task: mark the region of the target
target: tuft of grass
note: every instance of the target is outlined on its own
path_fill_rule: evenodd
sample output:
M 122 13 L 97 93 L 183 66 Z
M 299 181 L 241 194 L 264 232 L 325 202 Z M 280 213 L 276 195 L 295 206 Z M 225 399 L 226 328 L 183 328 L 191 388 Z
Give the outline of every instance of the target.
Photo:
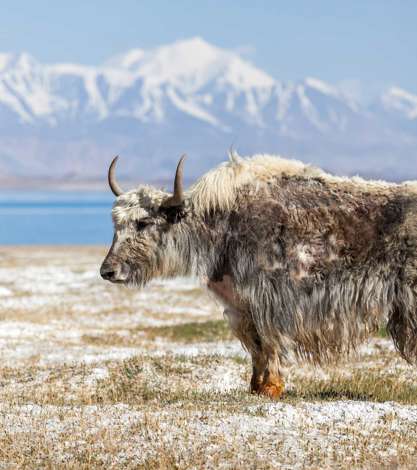
M 333 371 L 328 379 L 322 380 L 304 378 L 295 383 L 295 389 L 286 393 L 285 397 L 290 400 L 299 399 L 313 401 L 319 400 L 323 401 L 348 399 L 349 400 L 362 400 L 376 402 L 380 402 L 393 401 L 405 404 L 417 404 L 417 385 L 399 380 L 397 376 L 382 374 L 381 371 L 375 371 L 367 369 L 353 371 L 351 375 L 343 375 L 336 371 Z
M 187 364 L 173 356 L 165 356 L 157 358 L 142 357 L 138 356 L 115 364 L 109 370 L 109 376 L 97 383 L 95 391 L 89 399 L 91 403 L 109 404 L 122 403 L 136 406 L 153 404 L 158 407 L 178 403 L 185 403 L 189 406 L 218 406 L 216 405 L 238 407 L 243 403 L 251 402 L 256 398 L 248 394 L 246 390 L 233 390 L 225 392 L 212 391 L 199 387 L 195 375 L 196 368 L 224 363 L 224 359 L 217 356 L 198 358 L 188 358 Z
M 143 344 L 144 340 L 153 340 L 157 338 L 163 338 L 170 341 L 187 344 L 199 342 L 208 342 L 225 341 L 234 339 L 226 321 L 222 320 L 211 320 L 202 322 L 192 322 L 153 327 L 132 328 L 129 335 L 122 335 L 115 333 L 110 333 L 99 335 L 90 335 L 88 334 L 81 336 L 84 343 L 96 346 L 134 346 Z
M 35 403 L 41 405 L 51 404 L 59 406 L 77 403 L 87 403 L 91 394 L 90 386 L 85 381 L 91 376 L 92 368 L 84 364 L 74 365 L 64 365 L 66 364 L 53 367 L 46 367 L 34 366 L 15 368 L 0 368 L 0 403 L 12 405 L 22 405 L 30 403 Z
M 129 336 L 122 335 L 114 333 L 107 333 L 98 335 L 86 334 L 82 335 L 81 340 L 86 344 L 94 346 L 104 346 L 108 347 L 115 346 L 132 346 L 139 345 L 143 342 L 143 338 L 139 338 L 135 335 Z
M 203 322 L 194 322 L 156 327 L 150 327 L 144 330 L 148 337 L 152 339 L 156 337 L 163 337 L 176 342 L 190 343 L 195 342 L 210 342 L 234 339 L 226 321 L 222 320 L 210 320 Z

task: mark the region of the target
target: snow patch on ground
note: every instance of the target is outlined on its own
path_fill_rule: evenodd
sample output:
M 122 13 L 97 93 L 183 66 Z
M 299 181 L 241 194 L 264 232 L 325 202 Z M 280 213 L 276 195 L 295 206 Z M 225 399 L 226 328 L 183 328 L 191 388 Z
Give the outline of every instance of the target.
M 9 289 L 5 287 L 1 286 L 0 287 L 0 297 L 3 297 L 12 295 L 13 292 Z
M 238 371 L 237 371 L 229 365 L 225 366 L 221 365 L 215 368 L 210 374 L 208 383 L 202 384 L 201 389 L 206 391 L 229 392 L 236 389 L 241 388 L 248 387 L 242 379 Z

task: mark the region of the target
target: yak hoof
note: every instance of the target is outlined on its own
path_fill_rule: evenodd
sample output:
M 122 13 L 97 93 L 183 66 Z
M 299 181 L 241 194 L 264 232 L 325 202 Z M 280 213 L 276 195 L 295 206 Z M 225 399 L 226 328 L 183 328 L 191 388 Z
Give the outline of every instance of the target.
M 259 392 L 260 394 L 275 400 L 279 399 L 283 393 L 284 389 L 284 384 L 281 382 L 269 382 L 261 386 Z
M 256 393 L 260 395 L 263 395 L 267 397 L 275 400 L 279 399 L 282 395 L 285 387 L 282 379 L 278 377 L 270 377 L 267 382 L 260 384 L 256 387 L 252 388 L 252 393 Z

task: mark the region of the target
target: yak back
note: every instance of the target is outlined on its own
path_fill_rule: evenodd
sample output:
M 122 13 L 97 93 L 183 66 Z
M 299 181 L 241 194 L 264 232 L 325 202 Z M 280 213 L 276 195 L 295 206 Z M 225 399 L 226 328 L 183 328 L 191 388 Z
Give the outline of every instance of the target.
M 409 253 L 410 239 L 417 235 L 404 228 L 410 218 L 417 219 L 417 196 L 398 185 L 384 185 L 376 186 L 356 183 L 352 180 L 328 181 L 320 177 L 308 178 L 284 175 L 271 180 L 255 190 L 253 185 L 245 185 L 238 191 L 235 208 L 231 210 L 228 220 L 228 231 L 224 245 L 225 272 L 234 270 L 230 264 L 239 264 L 240 275 L 254 275 L 260 271 L 289 276 L 291 280 L 298 282 L 320 281 L 336 270 L 362 270 L 377 266 L 389 266 L 391 270 L 402 267 Z

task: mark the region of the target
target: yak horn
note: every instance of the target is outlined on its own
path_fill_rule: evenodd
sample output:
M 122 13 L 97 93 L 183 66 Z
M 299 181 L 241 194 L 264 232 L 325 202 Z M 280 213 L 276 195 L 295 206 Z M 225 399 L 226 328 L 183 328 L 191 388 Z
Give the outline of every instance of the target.
M 124 191 L 122 189 L 119 185 L 116 180 L 115 169 L 117 161 L 119 157 L 117 156 L 116 156 L 111 163 L 109 168 L 108 175 L 108 182 L 111 189 L 114 195 L 117 197 L 123 194 Z
M 184 154 L 180 159 L 177 166 L 174 183 L 174 191 L 172 196 L 166 200 L 163 204 L 164 207 L 173 207 L 182 206 L 184 199 L 183 176 L 183 165 L 186 155 Z

